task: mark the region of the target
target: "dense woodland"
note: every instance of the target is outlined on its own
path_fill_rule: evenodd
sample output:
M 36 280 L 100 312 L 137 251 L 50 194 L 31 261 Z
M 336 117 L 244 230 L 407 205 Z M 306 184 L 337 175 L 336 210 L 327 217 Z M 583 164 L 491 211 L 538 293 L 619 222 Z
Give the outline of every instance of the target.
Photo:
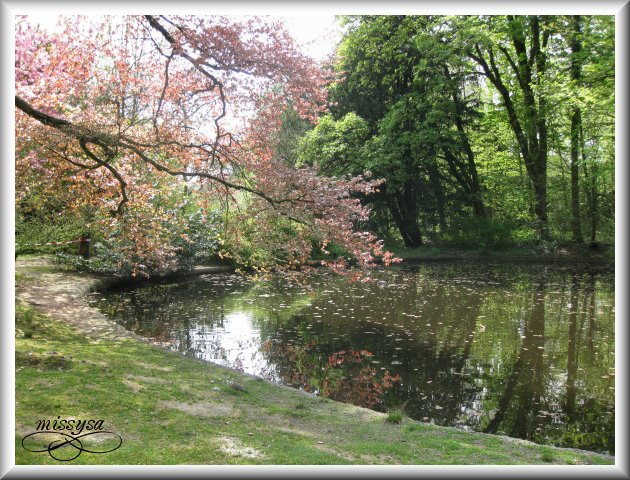
M 52 34 L 19 20 L 16 35 L 16 252 L 51 251 L 36 245 L 90 234 L 95 254 L 89 261 L 68 254 L 66 258 L 89 268 L 133 275 L 170 271 L 221 258 L 261 270 L 298 267 L 316 258 L 339 270 L 352 261 L 365 266 L 393 259 L 387 249 L 430 247 L 493 250 L 523 248 L 551 252 L 567 245 L 599 247 L 614 240 L 614 49 L 614 16 L 506 16 L 351 16 L 339 18 L 345 32 L 333 58 L 322 66 L 300 53 L 287 33 L 269 19 L 149 16 L 100 19 L 66 18 L 62 32 Z

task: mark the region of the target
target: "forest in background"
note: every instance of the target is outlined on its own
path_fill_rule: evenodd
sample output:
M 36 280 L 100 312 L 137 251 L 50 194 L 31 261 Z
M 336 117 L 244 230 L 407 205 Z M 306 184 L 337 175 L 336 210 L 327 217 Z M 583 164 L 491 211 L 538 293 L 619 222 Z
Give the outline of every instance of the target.
M 363 16 L 343 19 L 349 29 L 338 49 L 334 69 L 339 81 L 331 86 L 332 108 L 315 128 L 306 132 L 288 157 L 300 162 L 320 165 L 323 173 L 333 175 L 369 172 L 375 177 L 387 179 L 380 193 L 369 198 L 374 210 L 372 225 L 381 235 L 401 239 L 408 248 L 428 242 L 453 242 L 476 248 L 488 243 L 497 248 L 532 241 L 612 242 L 614 234 L 614 28 L 613 17 L 584 17 L 514 16 L 468 17 Z
M 607 246 L 614 240 L 615 88 L 614 16 L 509 16 L 341 16 L 345 33 L 330 64 L 318 65 L 298 53 L 287 34 L 256 21 L 244 24 L 216 17 L 150 17 L 123 20 L 124 29 L 87 28 L 79 19 L 67 20 L 65 33 L 55 36 L 21 22 L 16 39 L 16 253 L 51 250 L 38 244 L 90 235 L 96 253 L 88 262 L 69 254 L 65 258 L 90 269 L 136 275 L 180 269 L 222 258 L 255 269 L 295 268 L 314 258 L 327 260 L 333 268 L 346 266 L 349 258 L 368 266 L 377 258 L 389 259 L 384 248 L 439 246 L 488 251 L 524 248 L 550 253 L 565 245 Z M 249 119 L 243 129 L 225 120 L 231 110 L 240 110 Z

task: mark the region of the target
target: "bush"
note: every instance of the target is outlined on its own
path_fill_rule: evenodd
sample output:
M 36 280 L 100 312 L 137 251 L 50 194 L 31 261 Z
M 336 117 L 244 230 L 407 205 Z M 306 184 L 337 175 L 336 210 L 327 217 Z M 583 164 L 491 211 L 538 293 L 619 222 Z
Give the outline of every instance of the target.
M 165 252 L 172 252 L 170 260 L 165 264 L 169 266 L 166 271 L 163 265 L 150 257 L 150 252 L 143 256 L 142 248 L 134 244 L 134 240 L 128 238 L 124 231 L 127 226 L 126 222 L 117 222 L 107 236 L 100 233 L 92 237 L 90 259 L 85 259 L 72 253 L 61 252 L 56 255 L 58 262 L 83 271 L 114 274 L 124 277 L 132 277 L 139 263 L 143 266 L 143 273 L 148 276 L 190 269 L 199 264 L 212 262 L 220 247 L 217 227 L 221 220 L 218 211 L 204 217 L 199 209 L 183 209 L 175 214 L 171 221 L 162 221 L 159 230 L 151 232 L 152 236 L 158 234 Z
M 445 238 L 448 242 L 460 247 L 466 248 L 486 250 L 498 250 L 512 248 L 516 245 L 514 234 L 517 227 L 513 222 L 500 220 L 472 217 L 464 217 L 452 223 L 445 234 Z
M 399 411 L 389 411 L 387 415 L 386 420 L 388 423 L 392 423 L 397 424 L 402 422 L 403 418 L 403 412 Z
M 79 217 L 64 215 L 47 216 L 41 215 L 25 215 L 20 212 L 16 212 L 15 235 L 15 249 L 16 255 L 33 254 L 49 254 L 59 252 L 76 253 L 78 249 L 78 244 L 56 245 L 46 246 L 44 243 L 69 241 L 79 239 L 85 230 L 85 222 Z

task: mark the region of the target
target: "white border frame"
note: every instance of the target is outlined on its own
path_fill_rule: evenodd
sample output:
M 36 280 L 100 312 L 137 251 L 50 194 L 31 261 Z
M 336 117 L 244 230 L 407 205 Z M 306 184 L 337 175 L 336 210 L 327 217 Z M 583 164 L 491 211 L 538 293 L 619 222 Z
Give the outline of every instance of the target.
M 0 404 L 0 478 L 78 478 L 117 475 L 154 478 L 215 476 L 236 478 L 283 477 L 324 477 L 333 474 L 366 478 L 427 476 L 445 478 L 528 478 L 541 475 L 574 478 L 630 478 L 629 461 L 623 453 L 628 445 L 627 412 L 628 401 L 626 371 L 628 362 L 627 337 L 627 300 L 616 289 L 616 425 L 616 466 L 302 466 L 15 466 L 15 422 L 14 321 L 15 315 L 14 208 L 14 104 L 10 99 L 14 93 L 14 15 L 33 13 L 70 14 L 131 14 L 146 13 L 147 8 L 162 13 L 293 15 L 324 14 L 480 14 L 572 14 L 616 16 L 616 150 L 615 177 L 616 194 L 615 257 L 615 284 L 622 287 L 627 285 L 627 259 L 625 249 L 627 234 L 626 206 L 629 186 L 627 161 L 628 155 L 627 133 L 628 127 L 628 26 L 630 19 L 630 6 L 626 0 L 605 0 L 594 2 L 557 0 L 503 1 L 430 0 L 413 2 L 395 1 L 305 1 L 298 3 L 275 1 L 234 1 L 230 2 L 174 1 L 96 1 L 80 3 L 71 1 L 0 0 L 0 92 L 0 117 L 1 121 L 0 162 L 0 201 L 4 208 L 0 209 L 1 244 L 2 315 L 0 325 L 0 378 L 2 383 Z

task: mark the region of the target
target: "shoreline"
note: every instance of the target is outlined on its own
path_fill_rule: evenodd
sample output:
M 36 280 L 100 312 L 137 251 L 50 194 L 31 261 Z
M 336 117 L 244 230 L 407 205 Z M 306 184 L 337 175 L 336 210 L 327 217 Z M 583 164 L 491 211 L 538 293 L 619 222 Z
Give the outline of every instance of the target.
M 192 428 L 202 420 L 221 426 L 210 435 L 213 445 L 222 451 L 216 440 L 223 438 L 224 443 L 240 445 L 236 454 L 224 451 L 219 458 L 208 463 L 323 463 L 330 464 L 464 464 L 474 460 L 475 464 L 614 463 L 614 457 L 576 449 L 560 448 L 540 445 L 520 439 L 440 427 L 405 418 L 402 425 L 388 424 L 385 420 L 388 415 L 307 394 L 287 386 L 278 385 L 255 376 L 186 355 L 155 344 L 121 327 L 85 302 L 85 294 L 111 284 L 116 278 L 59 271 L 44 259 L 25 259 L 16 263 L 16 271 L 21 276 L 16 289 L 16 299 L 31 306 L 43 318 L 42 326 L 63 331 L 57 340 L 53 334 L 42 336 L 36 333 L 31 338 L 16 338 L 16 359 L 28 359 L 16 374 L 16 398 L 21 405 L 30 401 L 24 398 L 24 384 L 50 383 L 49 377 L 71 375 L 88 393 L 103 388 L 103 396 L 115 396 L 114 410 L 122 408 L 123 418 L 133 411 L 134 397 L 151 392 L 151 395 L 142 397 L 143 411 L 185 418 Z M 70 361 L 77 366 L 54 374 L 28 366 L 32 358 L 24 357 L 25 349 L 45 359 L 50 349 L 65 357 L 83 359 Z M 288 424 L 303 450 L 287 460 L 281 453 L 286 445 L 276 451 L 264 445 L 271 445 L 264 435 L 258 436 L 257 432 L 273 427 L 267 436 L 281 445 Z M 135 463 L 133 456 L 80 456 L 87 463 L 113 460 L 121 463 Z M 16 446 L 16 453 L 23 462 L 27 458 L 45 463 L 57 463 L 44 456 L 29 455 Z M 16 425 L 21 432 L 30 424 L 26 420 L 33 412 L 18 412 Z M 128 429 L 126 440 L 139 445 L 148 440 Z M 113 374 L 107 370 L 99 373 L 98 360 L 116 364 Z M 65 400 L 57 400 L 67 416 L 79 413 L 71 411 Z M 227 427 L 235 431 L 228 438 L 220 433 Z M 261 453 L 249 457 L 247 447 Z M 123 429 L 121 418 L 114 421 L 116 427 Z M 71 374 L 79 365 L 87 370 Z M 178 463 L 198 463 L 184 458 Z M 151 463 L 162 457 L 140 460 Z M 467 447 L 455 447 L 454 441 Z M 435 444 L 442 445 L 436 454 Z M 260 425 L 259 419 L 269 417 Z

